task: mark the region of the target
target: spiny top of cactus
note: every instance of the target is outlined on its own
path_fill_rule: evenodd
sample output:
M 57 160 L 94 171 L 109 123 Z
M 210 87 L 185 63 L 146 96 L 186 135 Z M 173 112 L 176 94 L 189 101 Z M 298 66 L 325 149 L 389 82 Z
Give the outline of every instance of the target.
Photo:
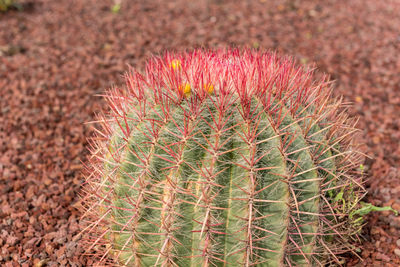
M 166 99 L 176 102 L 188 96 L 192 96 L 201 101 L 213 93 L 220 100 L 235 93 L 241 101 L 248 101 L 255 96 L 261 97 L 269 95 L 268 101 L 272 101 L 275 97 L 288 99 L 296 95 L 294 99 L 297 103 L 304 103 L 313 98 L 328 94 L 330 90 L 325 90 L 330 84 L 323 79 L 317 83 L 312 81 L 312 71 L 297 67 L 291 58 L 280 58 L 273 53 L 262 53 L 249 50 L 224 50 L 212 51 L 197 50 L 190 52 L 177 54 L 165 53 L 163 57 L 154 57 L 147 63 L 145 75 L 133 71 L 127 78 L 130 97 L 142 101 L 153 101 L 157 103 Z
M 169 53 L 150 59 L 143 74 L 133 71 L 126 75 L 126 89 L 113 88 L 104 95 L 111 111 L 98 120 L 102 126 L 91 143 L 91 157 L 83 201 L 85 213 L 82 219 L 88 223 L 84 230 L 90 232 L 90 245 L 88 249 L 104 250 L 100 256 L 102 260 L 112 257 L 129 266 L 295 266 L 320 264 L 327 259 L 340 263 L 337 254 L 351 249 L 347 242 L 355 229 L 348 216 L 356 207 L 363 190 L 361 177 L 354 172 L 361 159 L 353 144 L 354 122 L 347 117 L 341 100 L 332 98 L 332 86 L 326 76 L 316 80 L 312 71 L 295 65 L 292 59 L 250 50 L 195 51 L 182 53 Z

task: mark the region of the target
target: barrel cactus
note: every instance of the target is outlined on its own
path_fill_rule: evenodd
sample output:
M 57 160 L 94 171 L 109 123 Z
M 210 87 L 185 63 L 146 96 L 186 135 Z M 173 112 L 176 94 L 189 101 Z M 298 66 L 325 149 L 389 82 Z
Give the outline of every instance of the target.
M 132 70 L 126 77 L 126 86 L 122 89 L 114 88 L 105 94 L 110 110 L 97 121 L 102 125 L 91 143 L 91 156 L 83 199 L 85 228 L 89 243 L 88 250 L 95 252 L 102 262 L 130 266 L 309 266 L 341 263 L 340 254 L 355 249 L 352 245 L 359 229 L 352 215 L 363 192 L 362 179 L 357 170 L 361 158 L 353 145 L 354 123 L 344 112 L 342 100 L 332 97 L 332 86 L 326 77 L 316 78 L 312 71 L 296 65 L 292 59 L 250 50 L 228 50 L 214 51 L 196 50 L 192 52 L 168 54 L 150 59 L 143 74 Z

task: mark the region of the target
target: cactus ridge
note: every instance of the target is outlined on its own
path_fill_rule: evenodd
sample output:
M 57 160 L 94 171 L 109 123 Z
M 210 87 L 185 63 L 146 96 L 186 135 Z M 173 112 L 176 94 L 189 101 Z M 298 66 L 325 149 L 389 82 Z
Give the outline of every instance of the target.
M 333 201 L 339 190 L 356 185 L 358 195 L 363 192 L 362 183 L 352 170 L 359 160 L 351 142 L 354 129 L 349 119 L 341 111 L 341 100 L 332 101 L 330 84 L 325 78 L 319 81 L 313 80 L 312 72 L 295 66 L 292 60 L 278 57 L 274 54 L 249 51 L 230 50 L 226 51 L 199 51 L 153 58 L 147 66 L 145 75 L 134 72 L 127 75 L 126 90 L 112 89 L 105 95 L 111 109 L 110 114 L 100 117 L 103 127 L 92 144 L 92 159 L 84 201 L 88 225 L 85 229 L 92 236 L 90 249 L 103 250 L 100 260 L 105 262 L 111 258 L 122 265 L 131 266 L 312 266 L 332 262 L 341 263 L 337 255 L 350 249 L 345 231 L 348 226 L 340 213 L 340 204 Z

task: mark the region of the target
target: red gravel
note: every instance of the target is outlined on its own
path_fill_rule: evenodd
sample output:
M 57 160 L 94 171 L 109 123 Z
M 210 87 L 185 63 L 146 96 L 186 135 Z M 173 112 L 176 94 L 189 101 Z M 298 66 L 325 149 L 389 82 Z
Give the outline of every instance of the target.
M 86 137 L 90 136 L 92 128 L 83 122 L 94 120 L 94 113 L 102 110 L 103 100 L 95 96 L 114 84 L 121 84 L 123 74 L 128 64 L 142 69 L 144 61 L 150 54 L 172 49 L 179 50 L 202 46 L 211 47 L 244 46 L 275 50 L 296 56 L 302 64 L 315 63 L 319 70 L 329 73 L 336 80 L 337 94 L 342 94 L 347 101 L 355 103 L 349 112 L 360 117 L 361 140 L 364 152 L 373 158 L 365 162 L 370 179 L 368 200 L 376 205 L 389 205 L 400 211 L 400 61 L 400 3 L 395 0 L 380 1 L 372 0 L 326 0 L 317 5 L 313 0 L 239 1 L 184 0 L 170 1 L 153 0 L 131 1 L 122 0 L 122 10 L 116 15 L 109 10 L 114 1 L 98 0 L 38 0 L 26 5 L 23 12 L 11 11 L 0 16 L 0 266 L 66 266 L 91 266 L 91 261 L 79 255 L 82 250 L 73 238 L 78 232 L 78 221 L 80 214 L 74 205 L 78 199 L 79 187 L 83 180 L 81 170 L 86 154 Z M 362 263 L 355 257 L 348 257 L 348 266 L 400 266 L 400 218 L 386 212 L 369 215 L 361 251 Z

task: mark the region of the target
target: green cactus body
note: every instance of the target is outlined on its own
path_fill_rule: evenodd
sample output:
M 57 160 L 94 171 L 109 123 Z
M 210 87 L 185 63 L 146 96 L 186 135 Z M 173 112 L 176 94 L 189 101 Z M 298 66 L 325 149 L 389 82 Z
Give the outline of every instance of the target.
M 105 142 L 98 142 L 97 160 L 93 165 L 98 174 L 90 181 L 92 188 L 87 215 L 101 240 L 105 251 L 102 260 L 111 259 L 124 266 L 312 266 L 338 259 L 335 253 L 344 251 L 343 246 L 347 239 L 338 233 L 346 223 L 339 216 L 333 198 L 339 190 L 348 186 L 348 175 L 344 166 L 346 151 L 338 152 L 335 146 L 346 147 L 345 134 L 336 129 L 347 129 L 346 120 L 331 121 L 340 105 L 326 103 L 330 91 L 313 90 L 309 82 L 309 73 L 304 73 L 271 54 L 258 54 L 247 50 L 243 55 L 236 51 L 214 53 L 197 51 L 190 54 L 155 59 L 148 67 L 148 73 L 163 73 L 155 76 L 149 75 L 146 86 L 134 87 L 135 82 L 146 80 L 138 74 L 128 78 L 130 95 L 122 97 L 117 91 L 110 93 L 109 97 L 114 116 L 114 123 L 105 123 L 108 134 Z M 201 81 L 195 77 L 209 77 L 206 81 Z M 334 243 L 332 236 L 342 241 Z M 173 58 L 180 58 L 169 65 Z

